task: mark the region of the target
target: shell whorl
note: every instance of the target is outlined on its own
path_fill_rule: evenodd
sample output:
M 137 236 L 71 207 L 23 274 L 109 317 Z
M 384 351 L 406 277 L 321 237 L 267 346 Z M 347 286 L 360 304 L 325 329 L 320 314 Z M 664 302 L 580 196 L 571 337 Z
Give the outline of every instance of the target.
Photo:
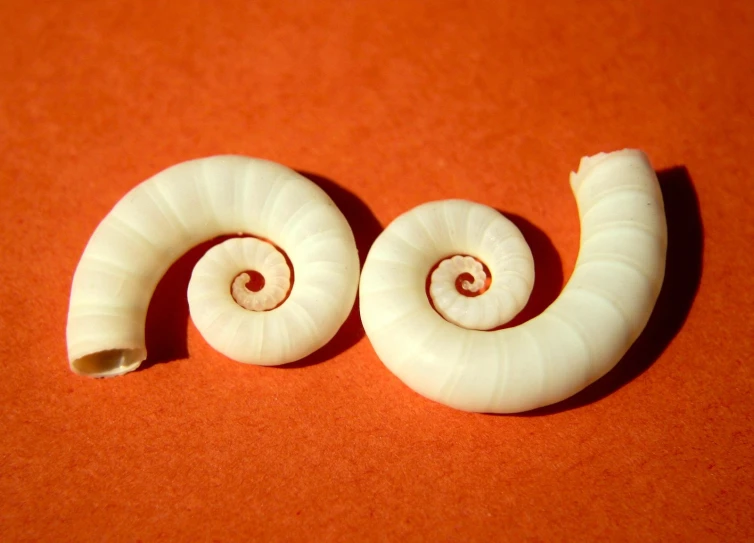
M 415 227 L 431 229 L 435 252 L 446 256 L 430 276 L 429 295 L 437 312 L 450 322 L 467 329 L 488 330 L 507 323 L 524 308 L 532 291 L 534 280 L 534 262 L 529 246 L 516 226 L 498 212 L 488 207 L 462 200 L 448 200 L 439 202 L 433 202 L 417 207 L 404 223 L 395 225 L 401 236 L 416 236 Z M 473 247 L 474 257 L 461 254 Z M 467 294 L 457 291 L 458 279 Z M 485 273 L 482 262 L 490 269 L 490 277 Z M 485 290 L 478 296 L 467 295 L 481 292 Z
M 482 332 L 507 321 L 526 304 L 534 279 L 530 251 L 520 246 L 515 227 L 498 232 L 495 225 L 510 223 L 492 208 L 461 200 L 448 200 L 421 205 L 396 218 L 373 244 L 363 268 L 360 285 L 360 310 L 365 330 L 380 360 L 407 385 L 426 397 L 455 408 L 469 411 L 505 413 L 521 412 L 561 401 L 584 388 L 614 367 L 645 327 L 660 291 L 664 275 L 667 236 L 663 202 L 657 178 L 646 156 L 640 151 L 626 150 L 582 159 L 578 173 L 571 175 L 571 185 L 577 202 L 581 224 L 581 246 L 573 274 L 557 299 L 540 315 L 513 328 Z M 437 294 L 429 293 L 436 308 L 441 297 L 457 295 L 449 286 L 456 271 L 471 263 L 452 262 L 454 255 L 470 256 L 487 265 L 492 275 L 489 289 L 477 297 L 464 297 L 469 307 L 451 316 L 446 309 L 434 311 L 425 291 L 427 276 L 438 261 L 450 258 L 451 271 Z M 500 284 L 506 297 L 487 297 Z
M 121 199 L 95 230 L 74 273 L 68 316 L 67 337 L 70 366 L 74 372 L 95 377 L 117 375 L 135 370 L 146 357 L 144 330 L 149 301 L 160 279 L 177 258 L 199 243 L 227 234 L 249 234 L 270 242 L 284 250 L 296 274 L 292 286 L 285 259 L 273 245 L 255 238 L 234 238 L 212 248 L 195 267 L 189 287 L 190 315 L 209 344 L 235 360 L 272 366 L 298 360 L 326 344 L 342 325 L 352 308 L 358 286 L 359 262 L 353 233 L 341 212 L 318 186 L 289 168 L 269 161 L 238 156 L 217 156 L 180 163 L 139 184 Z M 259 271 L 265 278 L 265 287 L 255 294 L 245 289 L 242 273 L 251 270 Z M 221 280 L 212 286 L 209 277 Z

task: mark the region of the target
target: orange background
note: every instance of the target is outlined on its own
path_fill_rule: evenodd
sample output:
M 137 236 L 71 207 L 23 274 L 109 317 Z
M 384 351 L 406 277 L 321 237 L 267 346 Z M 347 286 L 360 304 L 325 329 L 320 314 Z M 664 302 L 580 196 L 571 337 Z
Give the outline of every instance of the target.
M 221 541 L 302 540 L 553 541 L 741 541 L 754 539 L 752 455 L 752 237 L 754 118 L 754 2 L 688 1 L 341 0 L 49 2 L 7 0 L 0 4 L 0 272 L 0 402 L 0 540 Z M 591 388 L 560 405 L 516 417 L 460 413 L 419 397 L 385 369 L 366 339 L 356 312 L 326 349 L 288 368 L 249 367 L 228 360 L 208 347 L 188 319 L 185 291 L 196 249 L 178 262 L 161 283 L 150 310 L 147 333 L 150 362 L 142 371 L 106 381 L 77 377 L 68 370 L 65 346 L 67 301 L 73 270 L 94 227 L 129 188 L 165 167 L 192 158 L 227 152 L 266 157 L 308 173 L 331 194 L 353 225 L 363 257 L 380 229 L 399 214 L 427 200 L 464 197 L 510 212 L 534 247 L 538 278 L 528 317 L 550 303 L 571 273 L 578 249 L 579 222 L 567 179 L 582 155 L 626 147 L 644 148 L 660 173 L 670 228 L 668 273 L 660 302 L 645 334 L 618 367 Z

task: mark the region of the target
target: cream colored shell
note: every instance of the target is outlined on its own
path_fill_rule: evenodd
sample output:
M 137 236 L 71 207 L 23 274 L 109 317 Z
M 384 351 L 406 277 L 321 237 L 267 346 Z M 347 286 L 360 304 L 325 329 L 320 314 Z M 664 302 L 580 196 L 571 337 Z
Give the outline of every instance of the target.
M 571 174 L 571 186 L 577 202 L 581 224 L 581 247 L 573 274 L 556 301 L 537 317 L 516 327 L 495 331 L 468 330 L 450 322 L 432 309 L 424 288 L 428 273 L 438 261 L 460 254 L 475 257 L 490 266 L 493 286 L 505 280 L 510 302 L 490 304 L 523 307 L 531 290 L 533 271 L 519 245 L 507 247 L 516 236 L 506 237 L 494 225 L 507 223 L 491 208 L 461 200 L 434 202 L 419 206 L 395 219 L 373 244 L 363 269 L 360 285 L 360 311 L 366 332 L 381 361 L 408 386 L 426 397 L 458 409 L 477 412 L 516 413 L 555 403 L 576 393 L 612 369 L 646 326 L 664 278 L 667 237 L 663 202 L 657 178 L 646 156 L 640 151 L 626 150 L 582 159 L 578 173 Z M 479 324 L 497 326 L 510 317 L 507 313 L 488 320 L 475 314 L 479 310 L 470 305 L 465 317 Z M 471 301 L 484 300 L 487 291 Z
M 254 238 L 231 239 L 209 251 L 196 267 L 189 289 L 191 315 L 207 342 L 235 360 L 275 366 L 300 359 L 326 344 L 343 324 L 353 305 L 358 285 L 359 261 L 353 234 L 343 214 L 319 187 L 294 171 L 273 162 L 238 156 L 218 156 L 181 163 L 161 172 L 134 188 L 121 199 L 95 230 L 81 258 L 73 279 L 67 326 L 68 355 L 73 372 L 96 377 L 117 375 L 135 370 L 146 357 L 144 330 L 148 305 L 157 283 L 173 262 L 192 247 L 204 241 L 226 234 L 250 234 L 270 241 L 285 251 L 294 269 L 293 287 L 283 304 L 267 311 L 250 311 L 233 302 L 231 288 L 236 276 L 260 263 L 252 258 Z M 263 272 L 273 300 L 280 295 L 281 254 L 270 257 Z M 221 281 L 214 286 L 207 282 L 208 274 Z M 230 251 L 241 251 L 237 256 L 220 256 Z

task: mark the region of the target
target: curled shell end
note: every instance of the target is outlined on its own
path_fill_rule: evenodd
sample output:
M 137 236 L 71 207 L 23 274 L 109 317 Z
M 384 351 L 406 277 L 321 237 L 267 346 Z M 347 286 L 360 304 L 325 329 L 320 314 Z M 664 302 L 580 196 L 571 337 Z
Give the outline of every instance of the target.
M 635 149 L 626 149 L 610 152 L 601 152 L 591 156 L 584 156 L 580 161 L 578 169 L 570 174 L 570 183 L 573 191 L 577 192 L 583 180 L 587 178 L 595 169 L 599 165 L 610 160 L 622 157 L 640 157 L 646 162 L 650 162 L 647 156 L 643 151 Z

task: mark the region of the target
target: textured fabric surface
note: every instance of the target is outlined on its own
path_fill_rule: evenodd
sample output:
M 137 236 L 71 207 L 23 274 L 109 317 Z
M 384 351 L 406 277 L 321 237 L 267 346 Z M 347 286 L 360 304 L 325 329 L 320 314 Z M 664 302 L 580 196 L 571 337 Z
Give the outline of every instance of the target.
M 0 312 L 0 541 L 400 541 L 744 541 L 754 539 L 752 455 L 752 237 L 754 118 L 754 3 L 656 0 L 589 1 L 432 0 L 103 1 L 38 2 L 7 0 L 0 5 Z M 310 358 L 287 368 L 249 367 L 230 361 L 208 348 L 187 317 L 186 287 L 191 267 L 207 244 L 183 256 L 162 281 L 150 307 L 147 332 L 150 361 L 142 371 L 109 380 L 87 380 L 68 371 L 65 346 L 67 301 L 73 272 L 92 230 L 121 196 L 139 182 L 173 163 L 206 155 L 236 153 L 272 159 L 304 172 L 329 192 L 354 226 L 362 257 L 383 226 L 407 209 L 429 200 L 463 197 L 506 211 L 533 245 L 538 284 L 521 320 L 538 313 L 554 299 L 574 267 L 580 226 L 567 180 L 581 156 L 630 146 L 646 149 L 661 177 L 671 240 L 666 284 L 647 331 L 614 372 L 566 403 L 519 416 L 468 415 L 425 400 L 408 389 L 379 363 L 354 312 L 334 341 Z

